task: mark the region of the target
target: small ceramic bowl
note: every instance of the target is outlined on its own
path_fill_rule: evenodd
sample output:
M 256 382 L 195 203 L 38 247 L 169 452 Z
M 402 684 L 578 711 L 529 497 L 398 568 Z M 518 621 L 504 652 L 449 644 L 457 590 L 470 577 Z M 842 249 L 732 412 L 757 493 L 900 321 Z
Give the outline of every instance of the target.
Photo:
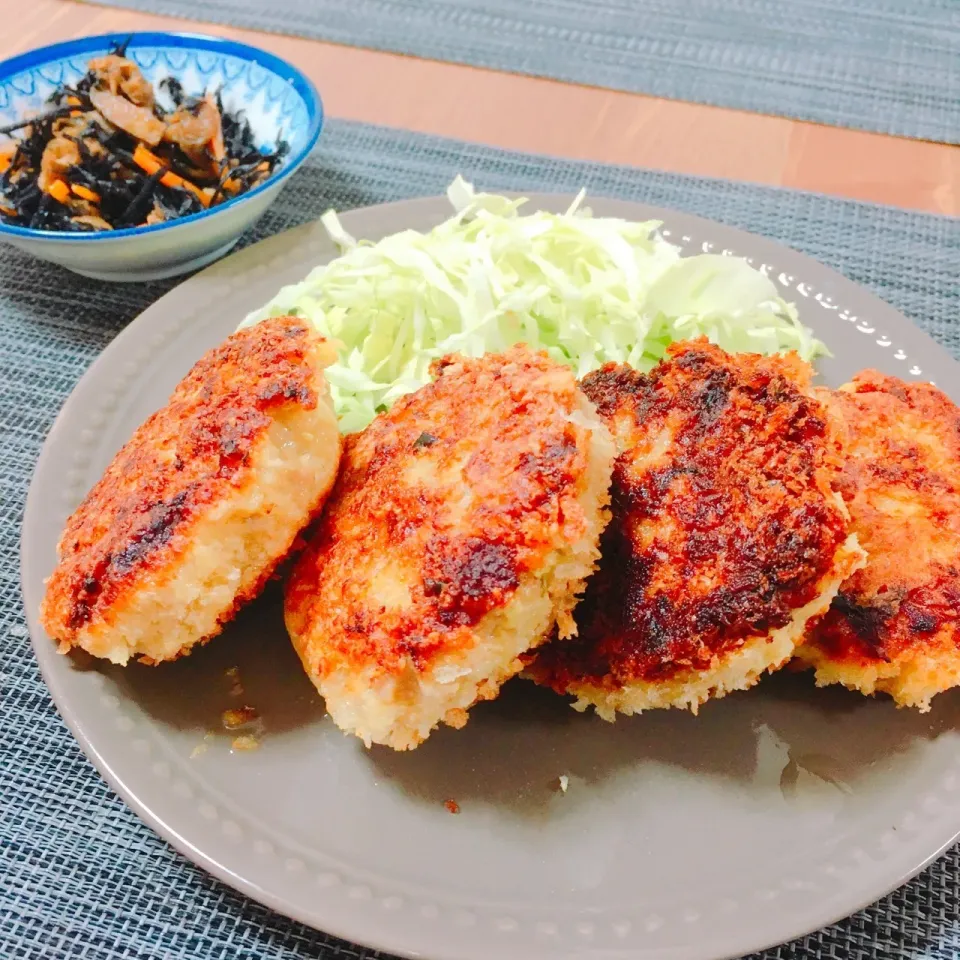
M 205 265 L 225 254 L 267 209 L 291 174 L 300 166 L 317 141 L 323 122 L 322 100 L 310 80 L 290 64 L 269 53 L 244 44 L 208 36 L 179 33 L 143 32 L 94 36 L 47 46 L 0 63 L 0 127 L 43 109 L 44 102 L 60 83 L 75 83 L 85 74 L 87 61 L 129 38 L 126 54 L 155 86 L 164 76 L 175 76 L 191 96 L 222 88 L 223 105 L 230 110 L 243 109 L 259 144 L 272 146 L 281 135 L 291 147 L 279 168 L 267 181 L 243 195 L 196 214 L 160 224 L 95 233 L 75 233 L 29 229 L 0 223 L 0 239 L 82 275 L 112 281 L 142 281 L 178 275 Z

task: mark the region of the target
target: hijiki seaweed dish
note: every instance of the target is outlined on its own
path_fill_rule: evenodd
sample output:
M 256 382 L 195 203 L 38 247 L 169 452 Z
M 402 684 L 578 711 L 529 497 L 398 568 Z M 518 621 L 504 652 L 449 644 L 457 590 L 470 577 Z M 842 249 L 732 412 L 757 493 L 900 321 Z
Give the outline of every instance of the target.
M 127 54 L 125 42 L 89 62 L 86 74 L 74 85 L 61 84 L 47 100 L 48 109 L 0 129 L 0 135 L 11 137 L 0 145 L 0 223 L 49 231 L 96 232 L 157 224 L 194 214 L 244 194 L 268 179 L 278 168 L 290 148 L 280 135 L 274 145 L 259 146 L 243 111 L 225 109 L 220 90 L 189 96 L 174 76 L 163 77 L 157 86 L 172 107 L 166 110 L 158 101 L 158 93 Z

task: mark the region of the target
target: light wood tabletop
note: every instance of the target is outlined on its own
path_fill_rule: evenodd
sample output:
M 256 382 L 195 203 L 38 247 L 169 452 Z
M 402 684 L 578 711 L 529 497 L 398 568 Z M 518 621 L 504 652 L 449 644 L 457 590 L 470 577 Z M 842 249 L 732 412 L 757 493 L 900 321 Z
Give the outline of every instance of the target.
M 518 75 L 230 27 L 102 7 L 68 0 L 1 0 L 0 59 L 56 41 L 94 33 L 148 29 L 200 30 L 258 45 L 296 64 L 317 83 L 329 116 L 397 127 L 516 150 L 796 188 L 941 214 L 960 215 L 960 147 L 938 144 Z

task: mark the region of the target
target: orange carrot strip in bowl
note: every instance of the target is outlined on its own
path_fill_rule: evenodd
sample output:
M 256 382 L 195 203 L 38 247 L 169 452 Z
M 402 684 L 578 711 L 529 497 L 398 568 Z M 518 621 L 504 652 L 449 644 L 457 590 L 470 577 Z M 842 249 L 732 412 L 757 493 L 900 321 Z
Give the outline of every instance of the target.
M 62 180 L 56 179 L 51 182 L 47 191 L 55 199 L 62 204 L 66 204 L 70 196 L 70 191 L 66 183 Z
M 101 198 L 99 194 L 83 185 L 70 183 L 70 189 L 75 195 L 92 203 L 99 203 Z
M 205 191 L 198 187 L 190 181 L 180 177 L 180 186 L 191 192 L 201 203 L 205 207 L 209 207 L 211 198 Z
M 136 146 L 133 155 L 134 160 L 140 168 L 149 175 L 153 175 L 166 165 L 141 143 Z M 177 174 L 167 171 L 160 179 L 161 184 L 171 187 L 182 187 L 186 181 Z
M 3 145 L 0 149 L 0 174 L 5 173 L 9 168 L 16 153 L 17 145 L 15 142 Z
M 204 206 L 209 206 L 210 198 L 198 187 L 188 180 L 169 171 L 160 178 L 160 183 L 169 187 L 186 189 L 197 197 Z M 150 176 L 160 170 L 164 165 L 162 161 L 142 144 L 138 144 L 133 153 L 133 158 L 137 165 Z

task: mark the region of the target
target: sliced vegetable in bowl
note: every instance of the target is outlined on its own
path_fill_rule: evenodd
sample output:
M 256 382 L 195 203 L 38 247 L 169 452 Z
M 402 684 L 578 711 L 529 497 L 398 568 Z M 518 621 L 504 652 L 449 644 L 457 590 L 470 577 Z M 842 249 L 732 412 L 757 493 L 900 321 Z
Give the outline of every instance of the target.
M 591 216 L 582 192 L 564 213 L 522 212 L 524 200 L 477 192 L 459 176 L 446 191 L 454 211 L 450 218 L 427 233 L 403 231 L 373 243 L 350 237 L 332 210 L 322 220 L 343 255 L 315 269 L 302 282 L 283 288 L 267 305 L 245 318 L 243 326 L 287 312 L 302 316 L 342 345 L 339 362 L 326 370 L 344 433 L 362 429 L 381 411 L 428 380 L 431 361 L 454 351 L 476 356 L 524 342 L 537 346 L 582 375 L 608 361 L 626 362 L 644 371 L 654 365 L 671 342 L 703 335 L 728 350 L 768 353 L 794 349 L 807 361 L 828 351 L 799 321 L 795 307 L 781 299 L 773 282 L 740 258 L 715 255 L 684 257 L 657 232 L 661 224 Z

